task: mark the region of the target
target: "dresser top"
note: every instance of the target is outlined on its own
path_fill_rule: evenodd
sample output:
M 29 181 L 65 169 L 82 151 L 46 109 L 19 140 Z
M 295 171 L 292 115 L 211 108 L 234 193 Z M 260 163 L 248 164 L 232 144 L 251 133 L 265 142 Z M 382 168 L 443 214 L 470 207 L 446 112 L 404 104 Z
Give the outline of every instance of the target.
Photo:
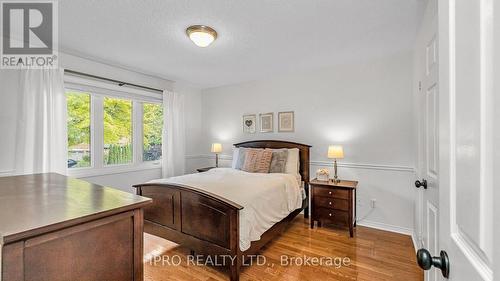
M 94 184 L 81 180 L 68 177 L 53 173 L 5 177 L 0 177 L 0 245 L 35 235 L 92 220 L 96 218 L 143 207 L 151 202 L 151 199 L 115 189 Z
M 336 183 L 335 183 L 331 180 L 326 181 L 322 181 L 315 179 L 313 180 L 311 180 L 310 183 L 312 185 L 319 185 L 327 187 L 334 187 L 353 188 L 353 189 L 357 188 L 358 182 L 359 181 L 340 180 L 340 182 Z

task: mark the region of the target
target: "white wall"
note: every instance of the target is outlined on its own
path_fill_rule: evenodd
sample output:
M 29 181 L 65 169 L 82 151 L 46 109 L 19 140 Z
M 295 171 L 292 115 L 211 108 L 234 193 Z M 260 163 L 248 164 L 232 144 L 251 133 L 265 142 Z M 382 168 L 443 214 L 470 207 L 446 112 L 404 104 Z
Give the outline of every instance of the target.
M 68 69 L 128 82 L 151 87 L 178 91 L 186 95 L 186 135 L 188 139 L 186 147 L 186 151 L 190 153 L 197 153 L 196 148 L 200 147 L 195 143 L 199 137 L 201 125 L 201 94 L 200 90 L 185 83 L 175 83 L 171 81 L 135 72 L 125 69 L 62 53 L 60 53 L 60 66 Z M 14 169 L 16 130 L 15 123 L 17 112 L 17 95 L 19 88 L 20 70 L 0 70 L 0 132 L 2 132 L 0 139 L 0 176 L 11 175 Z M 91 182 L 121 189 L 126 191 L 133 192 L 132 185 L 161 177 L 161 168 L 144 170 L 122 173 L 117 173 L 98 176 L 86 177 L 80 177 L 83 179 Z
M 113 66 L 88 59 L 72 55 L 59 52 L 60 66 L 64 68 L 85 73 L 117 80 L 154 88 L 172 90 L 174 87 L 174 82 L 169 80 L 133 71 L 119 67 Z
M 358 201 L 358 218 L 362 218 L 364 224 L 410 233 L 413 226 L 414 189 L 412 188 L 415 147 L 413 142 L 414 128 L 412 121 L 412 54 L 404 53 L 384 58 L 338 66 L 307 73 L 290 74 L 264 81 L 252 82 L 210 89 L 202 91 L 185 83 L 177 83 L 67 55 L 62 57 L 63 66 L 75 70 L 151 86 L 172 89 L 186 95 L 186 168 L 189 173 L 200 167 L 213 165 L 213 159 L 209 152 L 210 143 L 217 141 L 223 143 L 224 147 L 221 163 L 229 166 L 232 143 L 252 139 L 282 139 L 311 144 L 311 168 L 313 172 L 318 168 L 331 167 L 331 162 L 325 157 L 328 144 L 336 143 L 344 144 L 346 158 L 340 162 L 339 174 L 342 178 L 359 180 Z M 0 131 L 5 133 L 0 139 L 0 175 L 11 172 L 13 167 L 15 136 L 16 97 L 19 75 L 18 71 L 0 70 Z M 295 133 L 258 133 L 251 135 L 243 135 L 241 120 L 243 114 L 274 112 L 277 125 L 277 112 L 295 110 Z M 149 170 L 84 178 L 89 181 L 130 191 L 133 184 L 160 177 L 160 169 Z M 377 200 L 376 209 L 369 208 L 372 197 Z
M 343 144 L 346 158 L 341 161 L 339 172 L 341 178 L 359 180 L 358 201 L 358 217 L 363 219 L 362 223 L 408 233 L 412 232 L 413 218 L 414 190 L 411 185 L 414 178 L 415 151 L 412 100 L 413 54 L 409 52 L 369 61 L 352 63 L 311 72 L 286 75 L 264 81 L 252 82 L 204 90 L 202 96 L 202 135 L 200 145 L 204 150 L 200 155 L 187 155 L 188 166 L 192 169 L 197 165 L 211 165 L 212 161 L 209 151 L 211 142 L 222 142 L 224 147 L 223 164 L 229 165 L 232 146 L 236 142 L 253 139 L 284 139 L 312 145 L 311 156 L 311 167 L 313 174 L 318 168 L 331 167 L 331 162 L 326 157 L 328 144 Z M 295 111 L 295 133 L 283 133 L 268 133 L 243 134 L 241 121 L 244 114 L 275 113 L 275 127 L 277 123 L 277 111 Z M 370 199 L 376 199 L 376 208 L 372 210 L 370 206 Z
M 201 89 L 195 87 L 186 83 L 181 82 L 177 82 L 174 86 L 174 91 L 184 94 L 185 98 L 185 107 L 186 147 L 186 154 L 188 155 L 201 153 L 203 151 L 200 145 L 201 134 L 202 128 L 202 118 Z

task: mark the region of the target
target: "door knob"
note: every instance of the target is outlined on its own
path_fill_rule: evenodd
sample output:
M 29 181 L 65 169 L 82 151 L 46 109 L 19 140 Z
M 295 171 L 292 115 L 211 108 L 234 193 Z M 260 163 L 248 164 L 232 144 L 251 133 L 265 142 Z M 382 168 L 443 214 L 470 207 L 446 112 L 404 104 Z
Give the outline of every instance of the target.
M 441 251 L 439 257 L 432 257 L 428 250 L 426 249 L 419 249 L 417 253 L 417 260 L 420 267 L 425 270 L 428 270 L 433 266 L 437 268 L 441 269 L 442 274 L 445 278 L 449 278 L 449 274 L 450 266 L 448 256 L 446 252 L 445 251 Z
M 422 179 L 422 181 L 417 180 L 416 182 L 415 180 L 415 185 L 417 188 L 424 187 L 422 188 L 427 189 L 427 181 L 424 179 Z

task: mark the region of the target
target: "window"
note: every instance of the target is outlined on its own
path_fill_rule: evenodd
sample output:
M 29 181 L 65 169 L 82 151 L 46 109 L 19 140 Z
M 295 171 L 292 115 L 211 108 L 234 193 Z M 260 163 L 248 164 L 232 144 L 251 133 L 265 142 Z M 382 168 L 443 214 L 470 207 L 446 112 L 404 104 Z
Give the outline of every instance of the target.
M 103 159 L 105 165 L 123 164 L 132 163 L 132 102 L 129 100 L 105 97 L 104 102 L 104 155 Z
M 162 155 L 162 139 L 163 117 L 163 110 L 161 104 L 148 103 L 144 103 L 143 106 L 143 161 L 150 161 L 159 160 Z
M 67 101 L 67 124 L 68 146 L 68 168 L 91 167 L 91 145 L 90 141 L 91 127 L 91 101 L 90 94 L 74 91 L 69 91 L 66 93 Z
M 163 118 L 162 96 L 157 93 L 145 92 L 135 89 L 129 89 L 112 85 L 92 84 L 92 81 L 74 82 L 71 78 L 65 79 L 67 104 L 68 162 L 69 174 L 73 176 L 89 176 L 162 167 L 159 161 L 162 156 L 162 140 Z

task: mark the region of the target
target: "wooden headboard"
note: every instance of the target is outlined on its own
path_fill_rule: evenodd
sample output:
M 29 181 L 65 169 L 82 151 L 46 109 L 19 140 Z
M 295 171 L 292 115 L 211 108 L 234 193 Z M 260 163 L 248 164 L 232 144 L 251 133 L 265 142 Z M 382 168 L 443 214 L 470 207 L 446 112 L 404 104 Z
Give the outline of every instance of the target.
M 289 148 L 299 148 L 299 155 L 300 167 L 299 172 L 304 182 L 309 183 L 309 179 L 310 175 L 309 171 L 310 149 L 311 146 L 309 145 L 286 141 L 276 140 L 257 140 L 253 141 L 248 141 L 234 144 L 235 147 L 256 148 L 268 148 L 272 149 Z

